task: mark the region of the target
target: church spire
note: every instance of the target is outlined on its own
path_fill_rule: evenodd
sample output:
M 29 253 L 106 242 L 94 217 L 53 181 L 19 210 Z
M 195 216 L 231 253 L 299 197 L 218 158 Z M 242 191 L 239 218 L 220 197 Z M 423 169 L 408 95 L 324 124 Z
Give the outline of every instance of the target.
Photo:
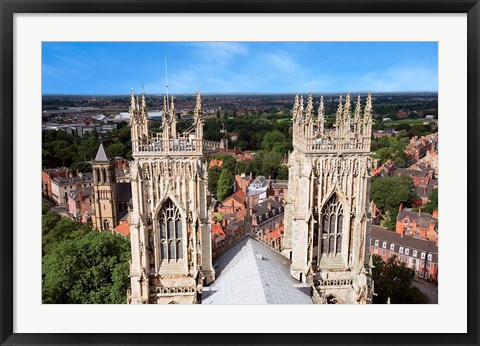
M 358 95 L 356 105 L 354 116 L 354 120 L 355 132 L 358 133 L 360 132 L 360 125 L 361 111 L 361 99 L 360 95 Z
M 142 83 L 142 94 L 141 96 L 142 108 L 145 109 L 147 108 L 146 103 L 144 90 L 143 85 Z
M 300 100 L 298 112 L 298 121 L 301 125 L 303 123 L 304 119 L 304 103 L 303 96 L 304 95 L 300 96 Z
M 344 106 L 343 120 L 344 128 L 344 134 L 348 134 L 351 130 L 350 128 L 351 118 L 351 100 L 350 93 L 347 93 Z
M 340 133 L 341 129 L 340 128 L 343 124 L 342 120 L 343 114 L 343 106 L 342 102 L 343 100 L 341 94 L 339 97 L 339 102 L 336 114 L 335 126 L 336 128 L 335 133 L 336 131 L 337 135 L 341 135 Z
M 176 119 L 174 101 L 174 96 L 171 96 L 170 115 L 170 120 L 171 134 L 172 138 L 176 138 Z
M 320 102 L 318 112 L 317 126 L 318 132 L 321 135 L 325 134 L 324 133 L 324 128 L 325 114 L 325 110 L 324 105 L 323 94 L 320 99 Z
M 196 96 L 196 102 L 194 110 L 194 121 L 196 124 L 199 120 L 200 121 L 202 115 L 201 112 L 202 109 L 200 92 L 197 89 Z
M 199 90 L 197 90 L 196 97 L 196 102 L 194 110 L 194 123 L 196 126 L 196 138 L 202 140 L 203 138 L 203 128 L 202 109 L 201 98 Z M 203 145 L 201 141 L 198 145 Z
M 308 96 L 306 110 L 305 116 L 307 125 L 308 124 L 311 123 L 313 115 L 314 108 L 313 105 L 313 97 L 311 91 Z
M 141 112 L 140 110 L 142 120 L 142 124 L 146 124 L 144 125 L 147 126 L 148 118 L 148 109 L 146 103 L 144 89 L 142 83 L 142 87 L 141 104 Z
M 294 103 L 292 111 L 292 120 L 294 124 L 298 122 L 299 114 L 298 116 L 299 106 L 299 97 L 298 92 L 295 96 L 294 101 Z
M 130 105 L 129 109 L 130 117 L 130 124 L 131 126 L 134 122 L 136 117 L 136 113 L 135 100 L 134 90 L 132 87 L 131 92 Z

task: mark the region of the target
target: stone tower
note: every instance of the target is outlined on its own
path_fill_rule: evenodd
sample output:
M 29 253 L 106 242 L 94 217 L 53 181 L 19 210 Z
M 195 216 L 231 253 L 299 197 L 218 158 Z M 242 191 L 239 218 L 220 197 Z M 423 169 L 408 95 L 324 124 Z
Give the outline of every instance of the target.
M 95 158 L 92 162 L 92 166 L 94 181 L 93 189 L 95 216 L 94 224 L 96 229 L 101 230 L 108 230 L 112 231 L 117 225 L 117 192 L 114 162 L 108 158 L 103 144 L 100 145 Z
M 302 282 L 313 285 L 313 300 L 318 303 L 344 303 L 351 304 L 371 302 L 372 290 L 369 262 L 369 234 L 370 230 L 369 197 L 371 166 L 370 150 L 372 117 L 372 99 L 369 93 L 362 113 L 360 95 L 352 115 L 350 97 L 348 93 L 344 102 L 340 96 L 334 129 L 330 130 L 325 128 L 325 111 L 322 97 L 319 102 L 318 117 L 314 119 L 313 97 L 310 93 L 304 110 L 303 98 L 296 95 L 293 110 L 293 151 L 289 157 L 289 185 L 285 215 L 285 234 L 283 254 L 292 260 L 291 275 Z
M 130 211 L 131 249 L 132 257 L 130 274 L 131 278 L 131 291 L 129 295 L 129 303 L 134 304 L 187 304 L 198 303 L 203 284 L 208 284 L 216 278 L 212 265 L 210 225 L 208 221 L 207 190 L 207 169 L 203 154 L 203 124 L 200 95 L 197 91 L 193 125 L 183 133 L 177 133 L 174 99 L 164 98 L 161 133 L 149 133 L 148 128 L 148 113 L 143 90 L 140 103 L 131 91 L 130 119 L 133 161 L 131 165 L 132 207 Z

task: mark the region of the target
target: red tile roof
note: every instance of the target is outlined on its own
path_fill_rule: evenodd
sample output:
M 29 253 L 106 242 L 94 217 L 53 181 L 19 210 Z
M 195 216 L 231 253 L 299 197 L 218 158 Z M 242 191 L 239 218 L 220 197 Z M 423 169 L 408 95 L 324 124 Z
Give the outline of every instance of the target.
M 229 196 L 223 201 L 222 205 L 228 207 L 232 206 L 231 205 L 231 199 L 233 199 L 238 203 L 245 203 L 246 197 L 245 192 L 241 189 L 237 189 L 233 194 Z
M 115 226 L 115 231 L 125 236 L 129 236 L 130 234 L 130 227 L 128 222 L 121 222 L 116 228 Z
M 223 230 L 219 224 L 215 224 L 217 225 L 212 226 L 211 230 L 212 234 L 212 236 L 217 235 L 221 235 L 225 236 L 225 234 Z
M 272 239 L 277 239 L 281 237 L 283 232 L 283 226 L 281 226 L 268 233 L 268 237 Z

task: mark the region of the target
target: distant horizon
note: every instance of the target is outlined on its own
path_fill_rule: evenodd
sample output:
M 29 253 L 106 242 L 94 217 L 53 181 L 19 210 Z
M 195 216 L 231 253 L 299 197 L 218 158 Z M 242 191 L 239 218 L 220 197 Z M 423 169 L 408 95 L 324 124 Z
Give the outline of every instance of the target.
M 198 89 L 204 94 L 218 94 L 259 93 L 290 94 L 296 91 L 323 90 L 323 93 L 344 93 L 349 90 L 384 90 L 381 92 L 414 92 L 420 90 L 438 91 L 438 42 L 433 42 L 42 42 L 42 94 L 85 95 L 124 95 L 133 88 L 138 92 L 143 88 L 149 94 L 164 94 L 168 86 L 169 94 L 192 94 Z
M 336 96 L 349 94 L 353 95 L 365 95 L 372 92 L 372 96 L 379 95 L 394 95 L 417 94 L 438 94 L 438 91 L 431 91 L 425 90 L 423 91 L 402 91 L 398 92 L 392 91 L 393 92 L 371 91 L 356 91 L 336 92 L 292 92 L 210 92 L 202 93 L 200 90 L 200 94 L 204 96 L 285 96 L 298 94 L 301 95 L 307 95 L 310 93 L 314 96 L 326 95 L 331 96 Z M 131 91 L 127 94 L 98 94 L 52 93 L 45 93 L 41 96 L 54 96 L 97 97 L 131 97 Z M 196 91 L 192 93 L 169 93 L 169 96 L 184 96 L 191 97 L 196 95 Z M 145 92 L 145 96 L 150 97 L 163 97 L 166 93 L 151 93 Z M 136 91 L 134 90 L 135 95 L 141 94 L 142 90 Z

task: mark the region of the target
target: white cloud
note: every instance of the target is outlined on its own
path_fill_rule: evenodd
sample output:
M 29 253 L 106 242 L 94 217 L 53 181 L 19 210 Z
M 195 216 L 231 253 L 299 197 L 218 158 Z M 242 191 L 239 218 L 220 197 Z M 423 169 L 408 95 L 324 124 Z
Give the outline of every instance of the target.
M 372 71 L 364 74 L 356 80 L 351 80 L 351 90 L 367 91 L 365 90 L 382 91 L 429 91 L 438 90 L 438 74 L 436 69 L 426 66 L 410 65 L 408 66 L 398 66 L 381 71 Z

